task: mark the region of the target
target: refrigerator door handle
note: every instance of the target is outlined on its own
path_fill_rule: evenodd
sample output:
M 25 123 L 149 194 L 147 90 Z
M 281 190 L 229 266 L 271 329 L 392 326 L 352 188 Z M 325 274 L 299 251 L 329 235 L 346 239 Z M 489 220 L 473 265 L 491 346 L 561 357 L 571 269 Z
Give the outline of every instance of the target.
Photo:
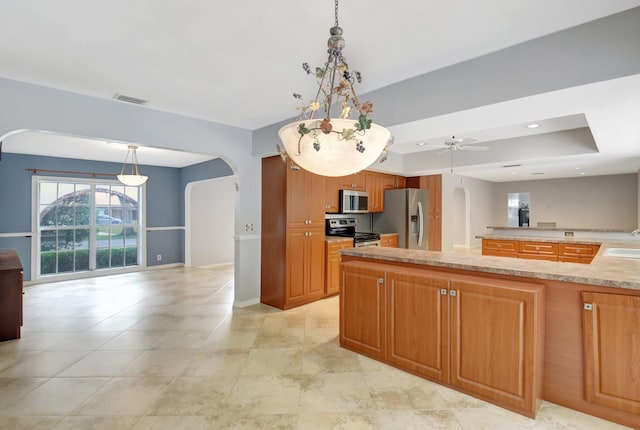
M 418 235 L 418 248 L 422 247 L 423 236 L 424 232 L 424 218 L 422 204 L 419 200 L 417 203 L 418 215 L 418 228 L 419 226 Z

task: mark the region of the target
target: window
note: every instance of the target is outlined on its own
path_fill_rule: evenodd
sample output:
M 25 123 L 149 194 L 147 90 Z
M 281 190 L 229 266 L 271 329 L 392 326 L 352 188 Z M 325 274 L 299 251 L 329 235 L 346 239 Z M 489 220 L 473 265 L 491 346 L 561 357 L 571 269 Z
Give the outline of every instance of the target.
M 137 265 L 140 259 L 140 204 L 143 187 L 128 187 L 114 181 L 96 181 L 77 179 L 64 179 L 36 178 L 38 264 L 37 265 L 37 276 L 120 268 Z

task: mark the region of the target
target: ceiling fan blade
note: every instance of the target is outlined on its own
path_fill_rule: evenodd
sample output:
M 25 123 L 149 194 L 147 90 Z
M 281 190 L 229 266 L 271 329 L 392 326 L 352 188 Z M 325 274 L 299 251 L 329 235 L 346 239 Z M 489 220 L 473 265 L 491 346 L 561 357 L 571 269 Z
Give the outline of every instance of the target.
M 438 152 L 436 155 L 439 155 L 451 152 L 453 151 L 450 149 L 445 149 L 443 150 Z
M 477 146 L 459 146 L 458 150 L 459 149 L 462 150 L 481 151 L 487 150 L 491 149 L 489 147 Z

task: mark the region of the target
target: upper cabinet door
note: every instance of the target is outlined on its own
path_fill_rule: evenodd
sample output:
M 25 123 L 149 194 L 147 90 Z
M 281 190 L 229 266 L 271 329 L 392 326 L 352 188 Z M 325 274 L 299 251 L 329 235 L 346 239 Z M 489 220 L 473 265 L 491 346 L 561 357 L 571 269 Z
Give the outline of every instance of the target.
M 583 292 L 583 323 L 585 370 L 585 395 L 587 401 L 635 414 L 640 414 L 640 297 L 614 294 Z

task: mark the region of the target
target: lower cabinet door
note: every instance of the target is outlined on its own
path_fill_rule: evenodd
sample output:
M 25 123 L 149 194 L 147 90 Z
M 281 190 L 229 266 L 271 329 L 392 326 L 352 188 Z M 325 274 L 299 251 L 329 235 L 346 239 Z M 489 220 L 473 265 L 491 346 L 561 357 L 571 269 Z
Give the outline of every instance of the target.
M 543 344 L 536 344 L 536 337 L 541 342 L 545 335 L 538 332 L 537 327 L 542 324 L 543 314 L 537 313 L 536 289 L 544 289 L 531 283 L 533 291 L 497 286 L 491 282 L 483 283 L 456 281 L 452 280 L 450 284 L 451 292 L 451 363 L 450 378 L 451 384 L 531 416 L 535 416 L 541 392 L 541 385 L 538 381 L 542 367 L 541 350 Z
M 449 279 L 436 275 L 419 275 L 415 269 L 412 273 L 387 272 L 387 332 L 387 360 L 398 366 L 429 378 L 449 382 Z
M 583 292 L 583 324 L 585 371 L 585 395 L 587 401 L 635 414 L 640 414 L 640 297 L 614 294 Z
M 357 262 L 341 263 L 340 310 L 340 345 L 374 358 L 384 359 L 386 354 L 385 343 L 385 274 L 384 270 L 369 269 L 367 264 Z

